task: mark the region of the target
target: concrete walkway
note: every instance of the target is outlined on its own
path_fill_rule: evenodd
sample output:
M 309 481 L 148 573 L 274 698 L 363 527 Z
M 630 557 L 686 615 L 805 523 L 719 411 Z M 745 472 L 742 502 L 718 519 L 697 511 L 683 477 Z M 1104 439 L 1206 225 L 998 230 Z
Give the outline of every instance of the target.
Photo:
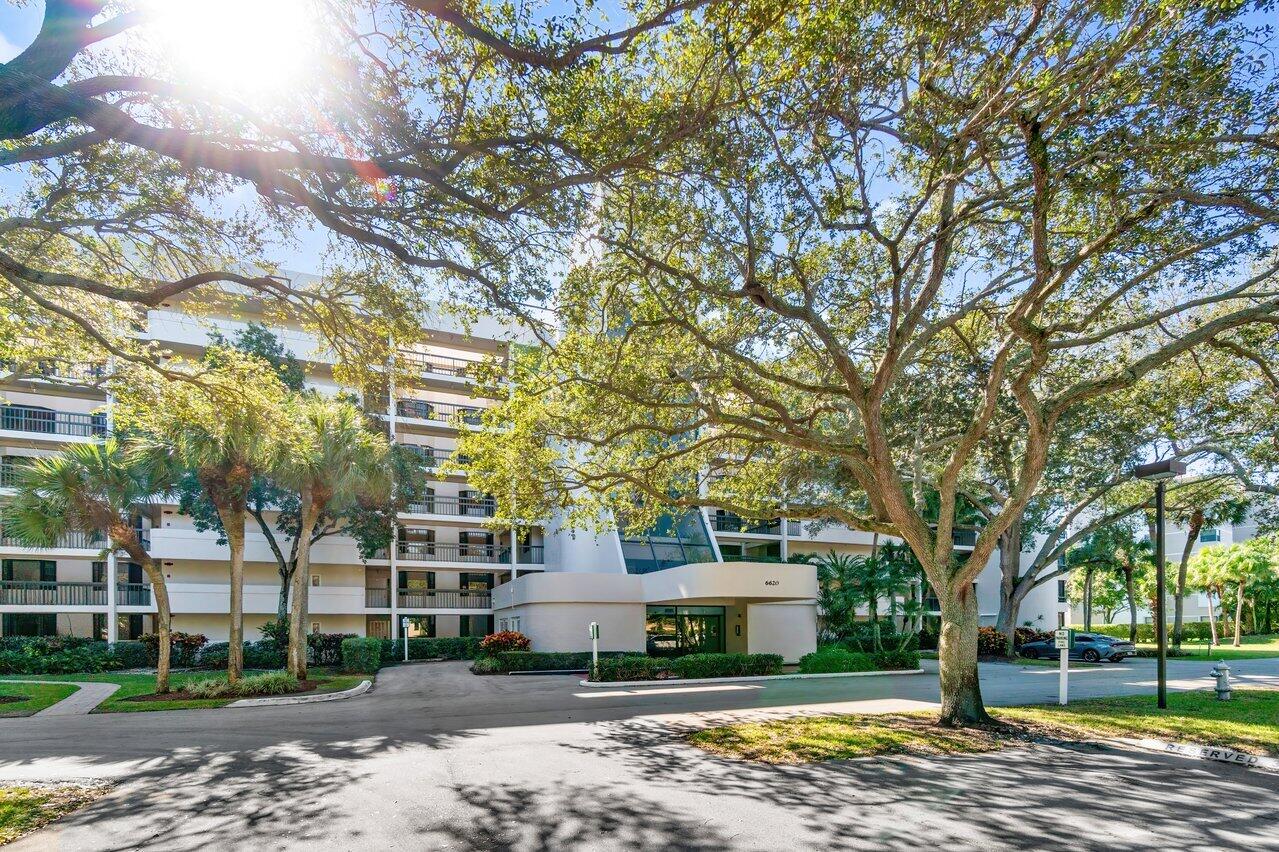
M 6 683 L 57 684 L 77 686 L 77 690 L 64 699 L 34 714 L 38 717 L 53 716 L 69 716 L 86 715 L 113 694 L 120 688 L 119 684 L 95 682 L 32 680 L 5 680 Z

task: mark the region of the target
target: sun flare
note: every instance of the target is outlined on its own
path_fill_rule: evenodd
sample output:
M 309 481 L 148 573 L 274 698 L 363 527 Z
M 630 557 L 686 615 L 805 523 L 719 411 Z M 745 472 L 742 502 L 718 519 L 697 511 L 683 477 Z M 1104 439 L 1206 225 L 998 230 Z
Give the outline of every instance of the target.
M 275 96 L 301 83 L 308 71 L 313 71 L 316 54 L 312 10 L 307 0 L 152 0 L 157 19 L 153 31 L 159 47 L 180 75 L 191 82 L 213 87 L 241 97 Z

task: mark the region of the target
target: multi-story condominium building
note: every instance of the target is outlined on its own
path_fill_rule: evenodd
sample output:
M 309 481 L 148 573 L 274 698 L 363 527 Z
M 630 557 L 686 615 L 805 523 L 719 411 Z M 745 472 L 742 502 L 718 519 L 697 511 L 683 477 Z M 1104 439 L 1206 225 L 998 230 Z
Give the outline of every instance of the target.
M 817 526 L 790 519 L 748 521 L 722 511 L 691 511 L 640 537 L 568 529 L 556 518 L 543 519 L 513 542 L 510 533 L 485 524 L 494 514 L 494 502 L 468 485 L 466 473 L 445 475 L 437 468 L 453 452 L 460 429 L 479 428 L 478 412 L 491 401 L 481 398 L 472 377 L 478 360 L 504 357 L 517 334 L 495 321 L 478 322 L 464 330 L 441 319 L 439 327 L 396 356 L 412 367 L 415 380 L 375 402 L 368 399 L 393 441 L 412 448 L 435 474 L 427 494 L 401 514 L 391 547 L 364 560 L 351 539 L 339 532 L 322 538 L 312 549 L 309 581 L 309 630 L 379 636 L 477 636 L 499 629 L 521 630 L 542 650 L 588 649 L 588 623 L 600 623 L 602 649 L 665 652 L 692 650 L 778 652 L 791 661 L 815 647 L 817 580 L 813 566 L 784 562 L 792 553 L 871 552 L 876 537 L 838 525 Z M 155 608 L 143 573 L 96 536 L 70 535 L 51 548 L 27 548 L 9 536 L 0 537 L 0 629 L 5 635 L 70 634 L 116 640 L 154 631 Z M 32 375 L 0 374 L 0 496 L 12 493 L 14 468 L 29 457 L 51 454 L 73 442 L 98 441 L 112 431 L 112 402 L 97 384 L 101 370 L 49 364 Z M 168 501 L 140 507 L 137 522 L 150 553 L 160 562 L 170 590 L 173 628 L 225 641 L 228 631 L 229 590 L 226 547 Z M 260 318 L 246 307 L 234 316 L 195 319 L 172 305 L 148 312 L 145 335 L 177 353 L 199 355 L 215 328 L 226 338 Z M 249 639 L 277 613 L 281 582 L 267 538 L 251 524 L 246 537 L 245 624 Z M 299 328 L 276 325 L 271 329 L 299 360 L 309 385 L 327 393 L 340 390 L 322 345 Z M 983 623 L 993 623 L 998 607 L 998 571 L 994 560 L 977 584 Z M 1056 625 L 1056 589 L 1047 589 L 1043 601 L 1029 602 L 1022 619 Z M 971 531 L 959 531 L 957 545 L 972 546 Z

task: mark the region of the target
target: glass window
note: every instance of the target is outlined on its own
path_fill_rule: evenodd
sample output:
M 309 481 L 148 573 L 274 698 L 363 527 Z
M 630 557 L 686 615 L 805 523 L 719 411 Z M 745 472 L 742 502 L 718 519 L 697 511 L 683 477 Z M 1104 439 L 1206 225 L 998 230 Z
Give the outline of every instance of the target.
M 669 514 L 663 516 L 648 533 L 634 537 L 622 537 L 621 542 L 624 559 L 628 573 L 642 574 L 693 563 L 717 561 L 699 510 L 690 510 L 677 517 Z
M 646 629 L 646 649 L 649 654 L 661 656 L 675 656 L 690 653 L 722 653 L 724 649 L 725 608 L 709 606 L 651 606 L 647 608 Z
M 1220 531 L 1216 528 L 1207 528 L 1200 531 L 1199 541 L 1202 543 L 1211 543 L 1220 542 Z

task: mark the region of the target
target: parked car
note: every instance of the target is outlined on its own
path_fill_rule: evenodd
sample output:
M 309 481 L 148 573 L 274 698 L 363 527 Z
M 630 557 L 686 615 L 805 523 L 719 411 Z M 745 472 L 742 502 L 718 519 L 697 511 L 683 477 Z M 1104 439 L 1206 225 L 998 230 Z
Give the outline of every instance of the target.
M 1089 662 L 1098 662 L 1104 660 L 1119 662 L 1127 657 L 1136 655 L 1136 646 L 1129 641 L 1098 634 L 1076 633 L 1074 644 L 1068 655 L 1072 659 L 1079 659 Z M 1019 651 L 1021 656 L 1031 659 L 1056 657 L 1059 653 L 1059 649 L 1055 648 L 1053 639 L 1046 639 L 1023 644 Z

